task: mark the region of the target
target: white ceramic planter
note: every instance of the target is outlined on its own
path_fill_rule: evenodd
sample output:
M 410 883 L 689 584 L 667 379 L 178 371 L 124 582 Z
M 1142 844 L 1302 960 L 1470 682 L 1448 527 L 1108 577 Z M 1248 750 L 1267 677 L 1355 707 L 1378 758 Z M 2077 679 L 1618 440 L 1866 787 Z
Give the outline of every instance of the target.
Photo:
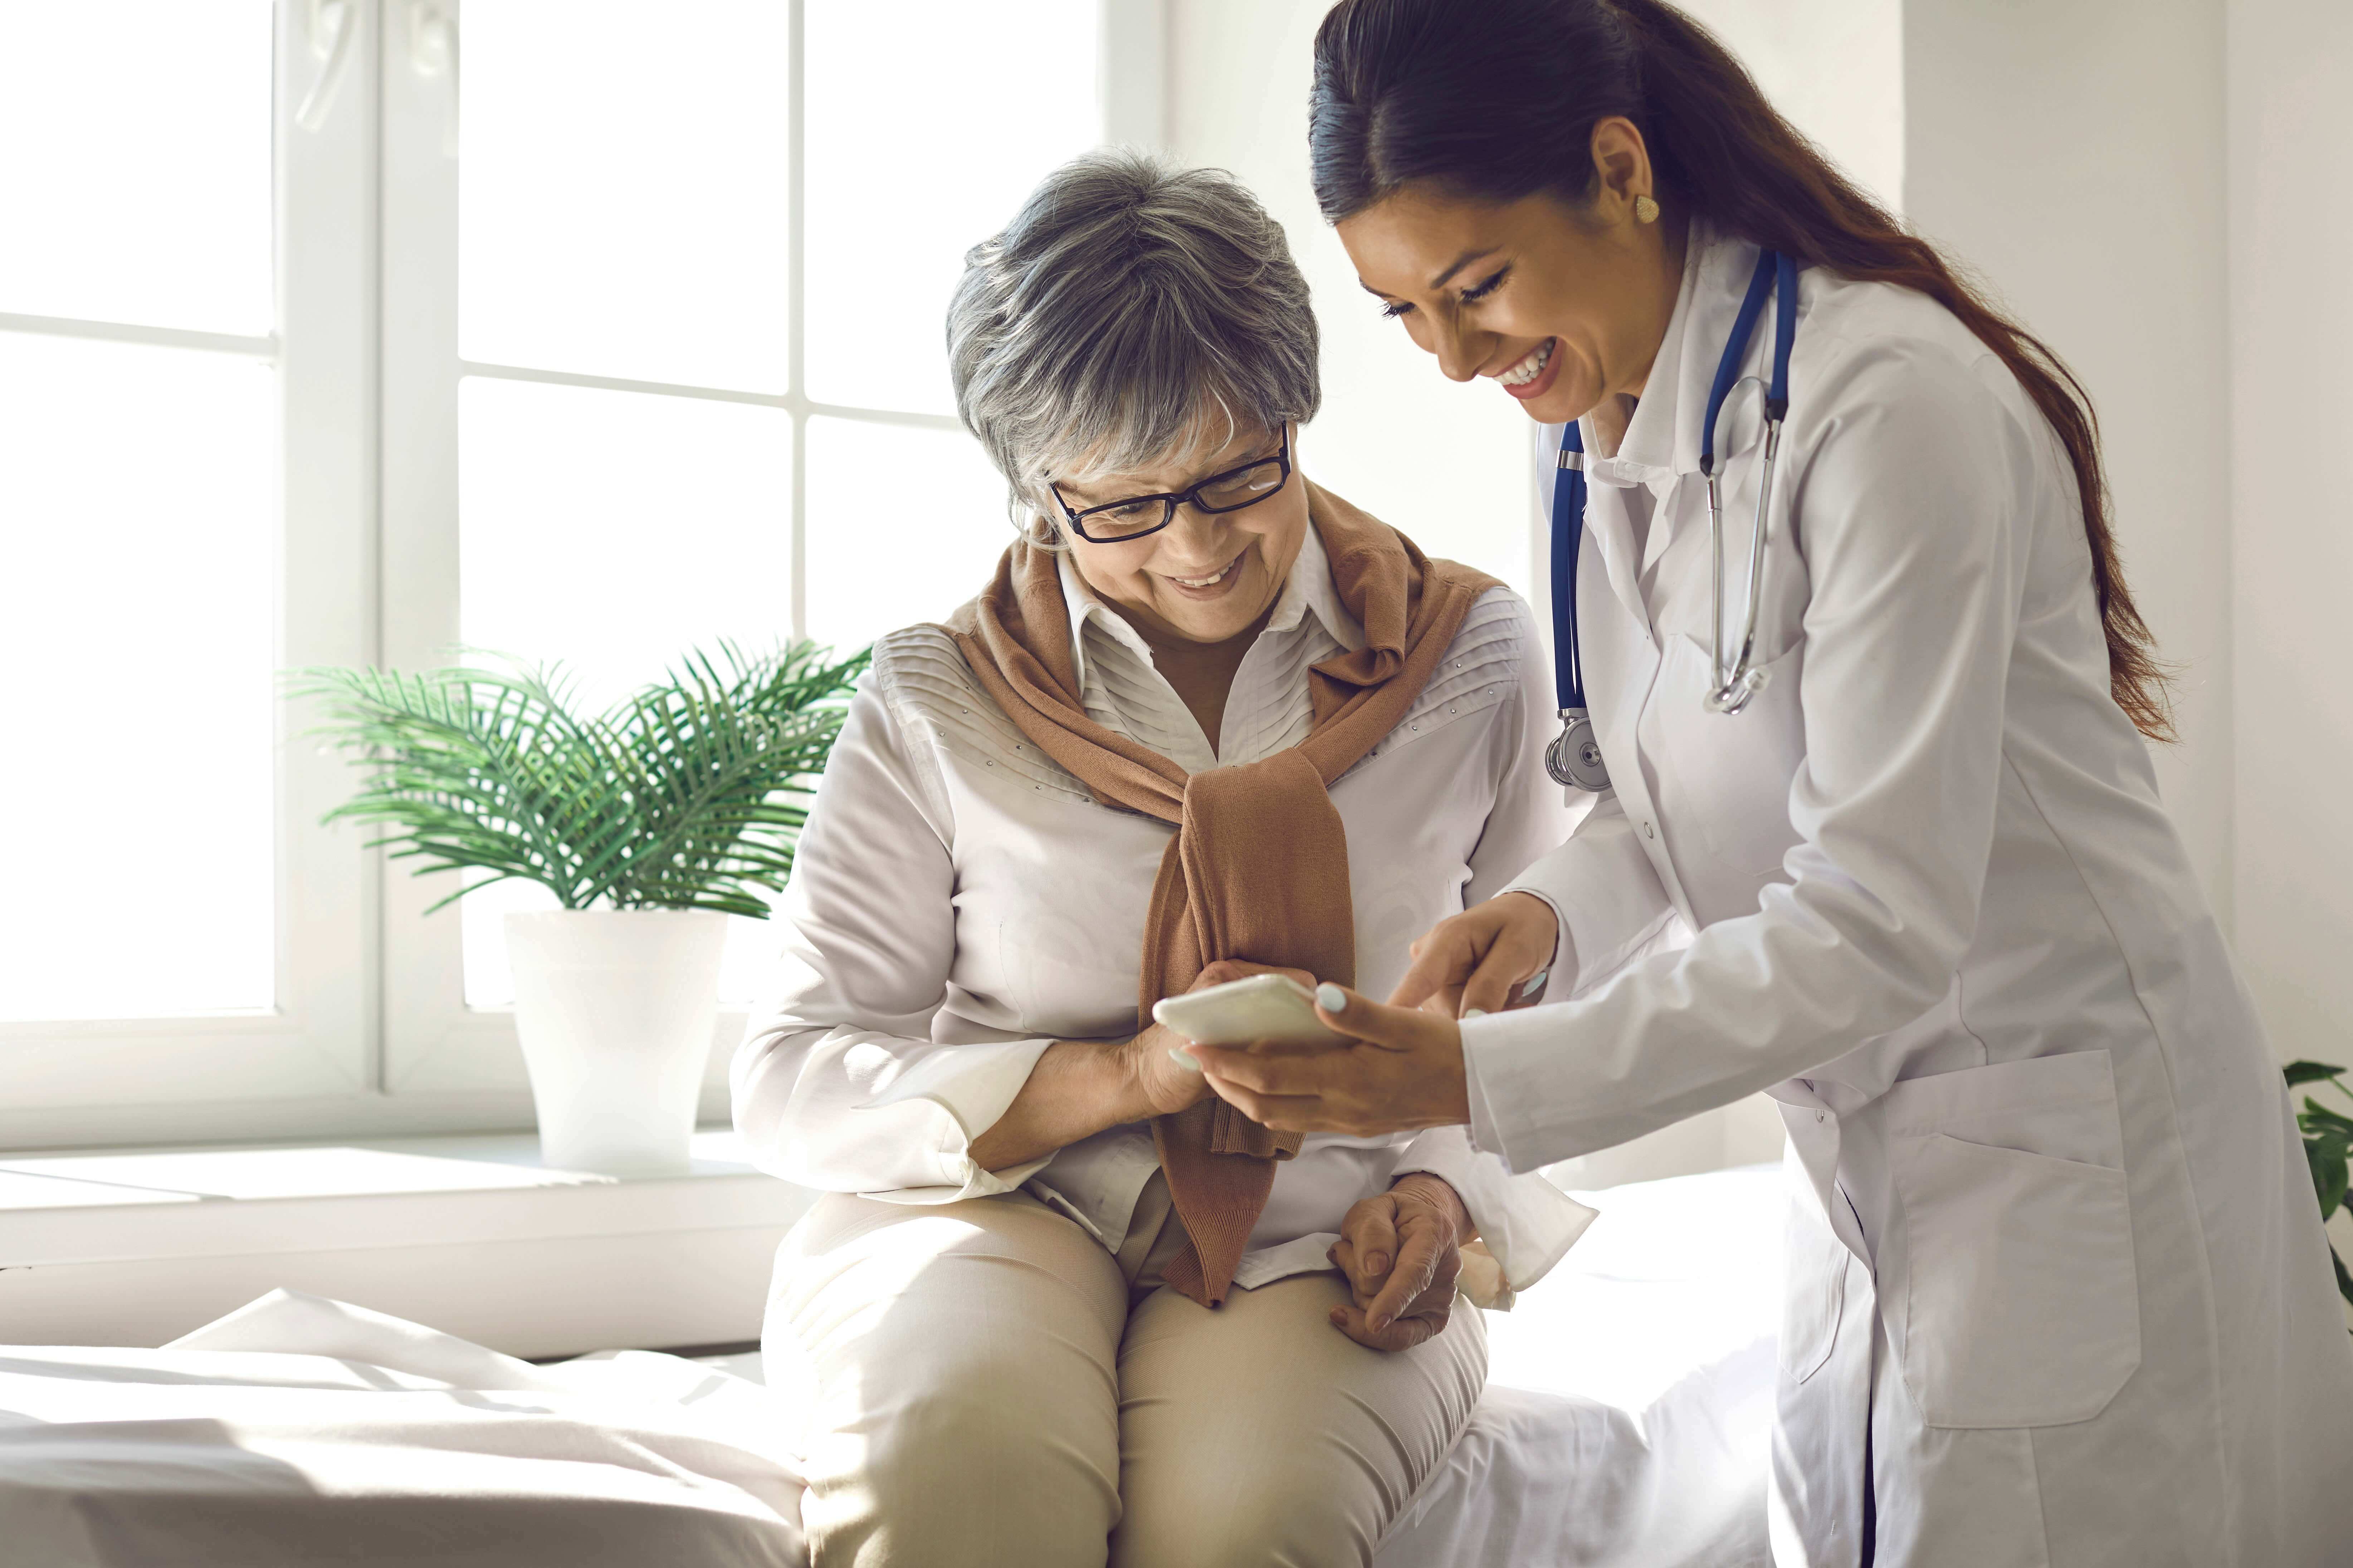
M 716 1022 L 718 975 L 726 933 L 726 917 L 713 910 L 554 910 L 506 915 L 505 930 L 515 987 L 515 1017 L 536 1106 L 543 1161 L 551 1167 L 621 1175 L 680 1173 L 688 1170 L 697 1101 Z

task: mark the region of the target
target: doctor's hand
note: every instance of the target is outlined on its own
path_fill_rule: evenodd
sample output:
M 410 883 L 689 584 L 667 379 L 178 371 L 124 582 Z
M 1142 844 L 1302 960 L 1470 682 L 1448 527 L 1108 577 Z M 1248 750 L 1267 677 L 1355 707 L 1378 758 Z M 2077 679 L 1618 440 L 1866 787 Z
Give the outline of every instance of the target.
M 1318 1016 L 1331 1028 L 1354 1039 L 1346 1045 L 1308 1052 L 1270 1052 L 1250 1047 L 1190 1047 L 1215 1093 L 1261 1124 L 1279 1131 L 1329 1131 L 1361 1136 L 1467 1122 L 1470 1117 L 1460 1029 L 1454 1019 L 1429 1012 L 1378 1004 L 1328 982 L 1316 989 Z
M 1553 958 L 1559 936 L 1557 917 L 1546 900 L 1527 893 L 1507 892 L 1440 922 L 1412 945 L 1413 963 L 1388 998 L 1391 1005 L 1425 1008 L 1453 1019 L 1477 1011 L 1493 1013 L 1522 1003 L 1525 983 L 1544 972 Z
M 1433 1173 L 1419 1171 L 1400 1178 L 1387 1193 L 1357 1202 L 1343 1219 L 1341 1238 L 1326 1256 L 1348 1279 L 1354 1300 L 1333 1308 L 1329 1321 L 1350 1338 L 1377 1351 L 1405 1351 L 1441 1332 L 1449 1321 L 1462 1262 L 1461 1245 L 1474 1230 L 1464 1205 L 1450 1184 Z
M 1135 1095 L 1134 1120 L 1177 1113 L 1208 1096 L 1210 1089 L 1192 1053 L 1199 1050 L 1185 1036 L 1152 1021 L 1124 1046 L 1125 1068 Z M 1265 973 L 1281 973 L 1311 991 L 1316 979 L 1306 972 L 1236 960 L 1221 960 L 1207 965 L 1188 989 L 1188 993 Z

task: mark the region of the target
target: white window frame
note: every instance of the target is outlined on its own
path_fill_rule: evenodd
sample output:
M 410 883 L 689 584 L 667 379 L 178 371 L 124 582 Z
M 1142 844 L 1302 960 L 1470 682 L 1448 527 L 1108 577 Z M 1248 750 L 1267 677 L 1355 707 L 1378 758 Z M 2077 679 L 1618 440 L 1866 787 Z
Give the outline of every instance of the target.
M 358 834 L 318 822 L 348 792 L 347 768 L 302 738 L 301 716 L 281 700 L 276 723 L 275 1007 L 181 1017 L 0 1024 L 0 1146 L 26 1147 L 90 1141 L 237 1136 L 290 1123 L 324 1124 L 373 1081 L 377 1044 L 374 947 L 378 869 Z M 332 20 L 307 0 L 280 0 L 273 65 L 276 332 L 258 338 L 26 316 L 0 316 L 0 331 L 142 343 L 190 353 L 230 354 L 275 364 L 280 422 L 277 668 L 365 662 L 374 657 L 374 121 L 362 16 L 349 14 L 353 37 L 334 112 L 314 132 L 293 128 L 292 108 L 321 70 L 310 31 Z
M 459 641 L 458 384 L 465 374 L 756 404 L 790 415 L 794 450 L 791 631 L 804 626 L 805 430 L 811 415 L 955 430 L 952 416 L 821 405 L 802 393 L 802 0 L 787 0 L 791 48 L 790 382 L 776 395 L 459 362 L 457 351 L 457 170 L 454 127 L 461 0 L 278 0 L 275 79 L 277 333 L 252 338 L 0 315 L 0 330 L 105 338 L 269 359 L 278 366 L 282 418 L 279 668 L 369 663 L 417 669 L 447 662 Z M 511 1013 L 465 1005 L 458 909 L 423 914 L 449 884 L 388 868 L 358 827 L 319 823 L 353 788 L 349 763 L 304 737 L 309 717 L 285 700 L 278 710 L 277 1008 L 227 1016 L 0 1025 L 0 1148 L 528 1127 L 531 1103 Z M 1166 0 L 1102 0 L 1100 70 L 1107 141 L 1166 145 Z M 741 1014 L 721 1018 L 705 1089 L 704 1115 L 723 1116 L 725 1049 L 744 1026 Z M 331 77 L 308 126 L 295 125 L 295 108 Z M 340 17 L 352 33 L 339 64 L 329 47 Z

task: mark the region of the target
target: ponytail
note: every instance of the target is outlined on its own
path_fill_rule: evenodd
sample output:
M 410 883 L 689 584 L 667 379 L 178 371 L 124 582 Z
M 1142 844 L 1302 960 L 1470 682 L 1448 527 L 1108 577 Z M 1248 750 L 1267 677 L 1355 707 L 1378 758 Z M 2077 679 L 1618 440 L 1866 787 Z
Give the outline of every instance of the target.
M 1643 132 L 1662 200 L 1704 218 L 1717 230 L 1850 279 L 1908 287 L 1941 304 L 2002 360 L 2052 427 L 2075 475 L 2116 702 L 2148 739 L 2174 739 L 2165 668 L 2123 576 L 2101 464 L 2096 417 L 2082 384 L 2049 347 L 2000 312 L 1940 254 L 1849 180 L 1774 110 L 1738 62 L 1704 27 L 1661 0 L 1345 0 L 1326 16 L 1316 37 L 1310 126 L 1311 174 L 1324 217 L 1337 223 L 1419 180 L 1470 198 L 1506 204 L 1547 190 L 1581 205 L 1594 195 L 1590 135 L 1600 120 L 1623 116 Z

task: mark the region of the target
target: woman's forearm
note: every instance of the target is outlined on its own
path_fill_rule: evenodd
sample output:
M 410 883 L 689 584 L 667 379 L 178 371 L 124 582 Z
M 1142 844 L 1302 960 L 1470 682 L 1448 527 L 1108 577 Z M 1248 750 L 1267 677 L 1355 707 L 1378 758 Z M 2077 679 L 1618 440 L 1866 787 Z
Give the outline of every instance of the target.
M 1034 1160 L 1114 1126 L 1146 1119 L 1155 1113 L 1134 1066 L 1133 1041 L 1055 1041 L 1039 1058 L 1023 1087 L 997 1121 L 972 1141 L 968 1153 L 984 1170 L 999 1171 Z

